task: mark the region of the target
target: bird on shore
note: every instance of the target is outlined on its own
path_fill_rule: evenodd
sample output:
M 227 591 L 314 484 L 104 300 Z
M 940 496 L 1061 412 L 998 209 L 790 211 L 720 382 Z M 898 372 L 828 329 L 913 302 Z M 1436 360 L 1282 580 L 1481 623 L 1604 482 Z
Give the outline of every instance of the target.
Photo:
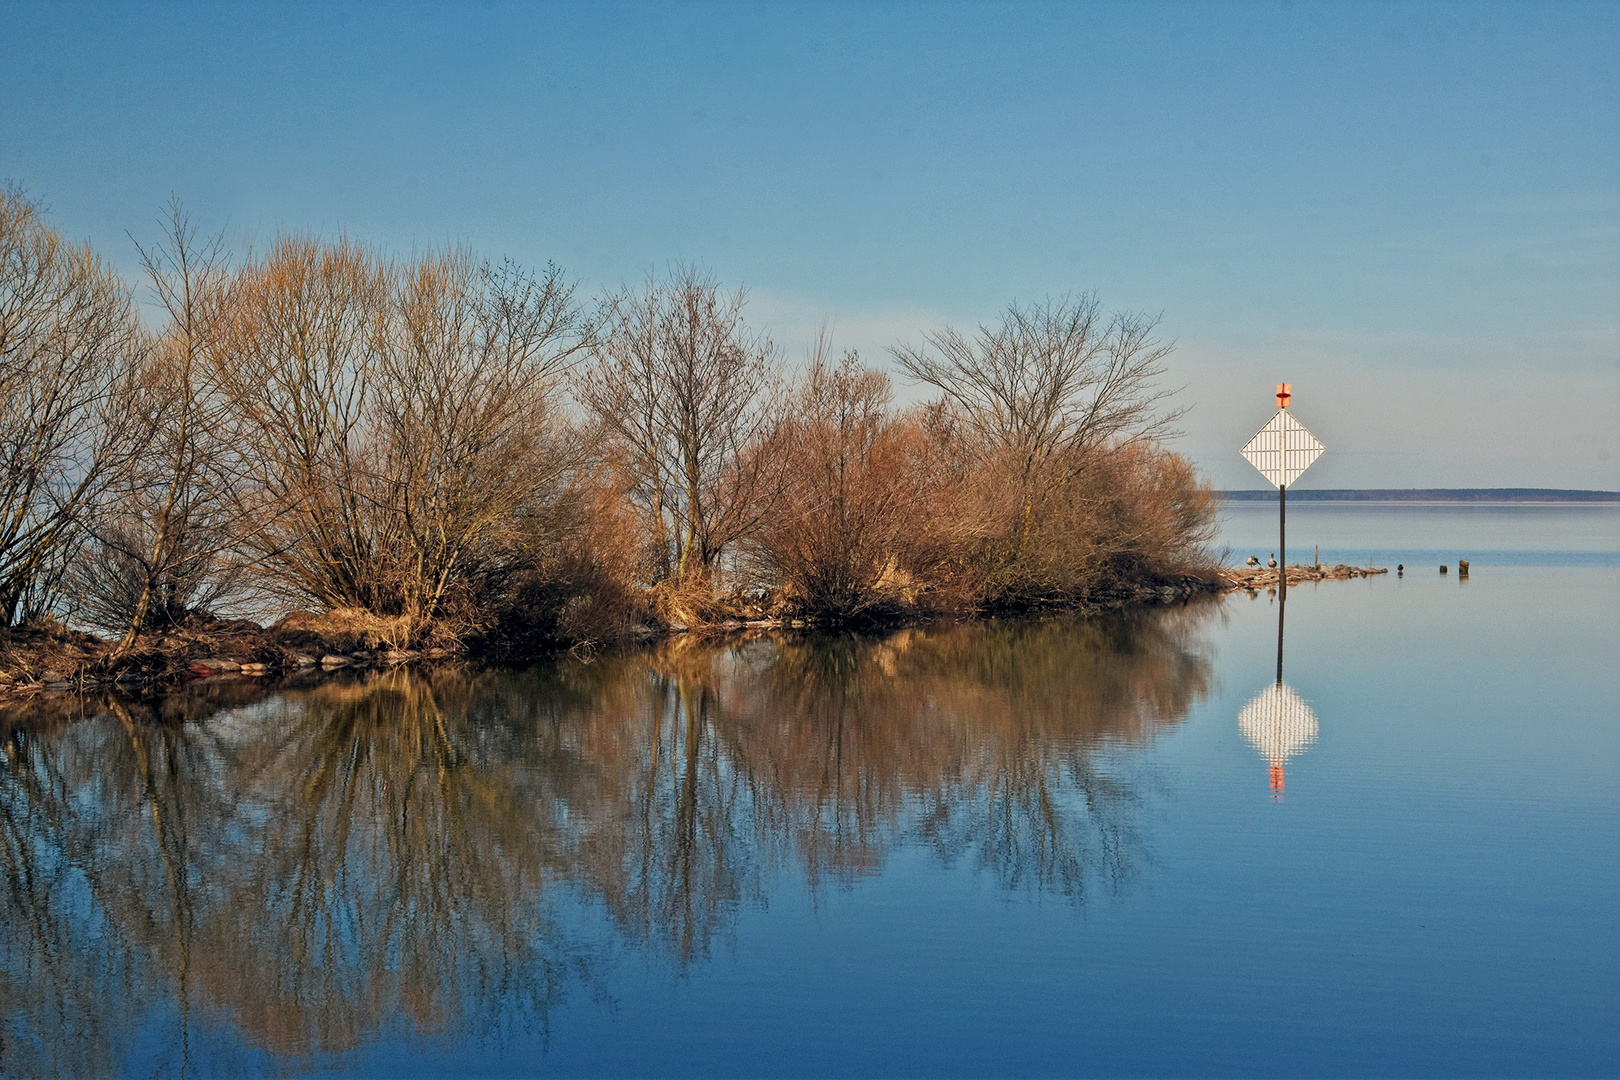
M 1256 556 L 1251 555 L 1246 562 L 1249 567 L 1256 567 L 1260 566 L 1260 562 Z
M 1267 564 L 1268 568 L 1275 569 L 1278 565 L 1275 554 L 1273 552 L 1268 559 Z

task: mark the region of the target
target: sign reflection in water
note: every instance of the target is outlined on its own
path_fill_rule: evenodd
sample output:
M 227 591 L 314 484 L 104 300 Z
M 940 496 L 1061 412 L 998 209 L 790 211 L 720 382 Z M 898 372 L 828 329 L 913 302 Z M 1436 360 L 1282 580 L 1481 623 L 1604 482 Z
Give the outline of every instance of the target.
M 1286 585 L 1278 604 L 1277 653 L 1276 681 L 1263 689 L 1239 712 L 1238 721 L 1240 731 L 1268 762 L 1270 769 L 1270 787 L 1274 801 L 1281 798 L 1285 787 L 1284 765 L 1288 759 L 1304 751 L 1315 741 L 1319 728 L 1317 717 L 1306 702 L 1283 681 L 1283 670 Z
M 513 673 L 393 673 L 262 694 L 239 683 L 145 704 L 118 699 L 0 719 L 0 1046 L 0 1073 L 98 1075 L 129 1069 L 142 1047 L 162 1046 L 149 1071 L 278 1071 L 274 1062 L 339 1062 L 369 1045 L 544 1030 L 558 1001 L 611 996 L 611 956 L 628 947 L 677 969 L 702 959 L 748 905 L 763 905 L 776 868 L 796 869 L 811 885 L 875 873 L 905 847 L 987 877 L 999 887 L 1083 899 L 1126 888 L 1143 856 L 1132 773 L 1117 760 L 1210 692 L 1212 672 L 1196 608 L 1090 621 L 964 625 L 865 638 L 755 640 L 721 648 L 677 640 L 653 652 Z
M 1270 767 L 1270 787 L 1274 798 L 1280 798 L 1285 788 L 1284 766 L 1287 759 L 1301 753 L 1315 741 L 1318 731 L 1318 721 L 1310 707 L 1285 683 L 1278 681 L 1264 689 L 1243 708 L 1238 717 L 1240 731 L 1268 762 Z

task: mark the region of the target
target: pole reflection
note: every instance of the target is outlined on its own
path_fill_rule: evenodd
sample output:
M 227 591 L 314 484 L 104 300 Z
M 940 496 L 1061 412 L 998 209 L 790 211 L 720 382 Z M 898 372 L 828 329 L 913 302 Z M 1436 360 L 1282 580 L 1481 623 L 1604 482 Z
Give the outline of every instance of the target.
M 0 907 L 0 1072 L 102 1074 L 123 1069 L 151 1023 L 171 1025 L 156 1072 L 259 1070 L 269 1061 L 329 1063 L 386 1036 L 461 1037 L 544 1025 L 569 993 L 606 994 L 606 956 L 626 945 L 679 967 L 699 962 L 792 868 L 814 889 L 877 874 L 900 849 L 920 846 L 943 864 L 976 868 L 1003 889 L 1046 892 L 1080 903 L 1093 889 L 1118 890 L 1143 854 L 1133 781 L 1110 763 L 1184 715 L 1212 686 L 1198 608 L 1098 620 L 971 624 L 866 637 L 758 639 L 718 648 L 687 639 L 589 664 L 569 661 L 523 673 L 395 672 L 261 695 L 239 683 L 223 698 L 198 691 L 151 705 L 107 699 L 79 716 L 0 717 Z
M 1270 791 L 1274 802 L 1282 798 L 1286 786 L 1285 765 L 1288 759 L 1305 751 L 1317 738 L 1319 727 L 1317 718 L 1309 706 L 1283 679 L 1284 632 L 1287 586 L 1282 584 L 1278 603 L 1277 666 L 1275 682 L 1262 689 L 1239 713 L 1238 726 L 1243 735 L 1268 762 Z

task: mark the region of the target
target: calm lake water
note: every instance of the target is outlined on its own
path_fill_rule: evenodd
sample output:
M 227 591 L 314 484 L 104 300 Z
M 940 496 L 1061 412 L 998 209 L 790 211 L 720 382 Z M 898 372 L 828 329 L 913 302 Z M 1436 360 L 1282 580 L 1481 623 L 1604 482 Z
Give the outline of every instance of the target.
M 1277 603 L 1265 594 L 1113 618 L 918 628 L 880 637 L 766 640 L 481 675 L 390 676 L 257 691 L 239 682 L 150 702 L 0 715 L 0 1073 L 151 1076 L 280 1073 L 752 1075 L 1620 1075 L 1620 508 L 1298 507 L 1289 514 L 1295 555 L 1320 542 L 1324 561 L 1407 563 L 1407 575 L 1298 587 L 1288 596 L 1285 688 L 1275 686 Z M 1225 540 L 1238 555 L 1272 551 L 1274 506 L 1231 512 Z

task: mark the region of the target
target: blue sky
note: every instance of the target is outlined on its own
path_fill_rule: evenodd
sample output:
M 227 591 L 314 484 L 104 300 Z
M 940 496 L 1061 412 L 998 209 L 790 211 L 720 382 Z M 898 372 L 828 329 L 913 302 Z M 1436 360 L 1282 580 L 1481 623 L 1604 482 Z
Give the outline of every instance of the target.
M 1620 4 L 1138 4 L 198 5 L 28 5 L 11 0 L 0 31 L 0 174 L 47 203 L 57 224 L 127 269 L 171 193 L 242 248 L 289 229 L 348 233 L 399 251 L 452 241 L 528 262 L 558 261 L 591 293 L 677 260 L 697 260 L 752 291 L 751 316 L 796 360 L 823 319 L 840 343 L 886 365 L 885 346 L 946 322 L 972 325 L 1012 301 L 1095 288 L 1106 306 L 1159 313 L 1188 416 L 1179 442 L 1219 486 L 1260 486 L 1236 450 L 1269 415 L 1273 382 L 1293 382 L 1296 413 L 1330 448 L 1300 486 L 1620 486 Z

